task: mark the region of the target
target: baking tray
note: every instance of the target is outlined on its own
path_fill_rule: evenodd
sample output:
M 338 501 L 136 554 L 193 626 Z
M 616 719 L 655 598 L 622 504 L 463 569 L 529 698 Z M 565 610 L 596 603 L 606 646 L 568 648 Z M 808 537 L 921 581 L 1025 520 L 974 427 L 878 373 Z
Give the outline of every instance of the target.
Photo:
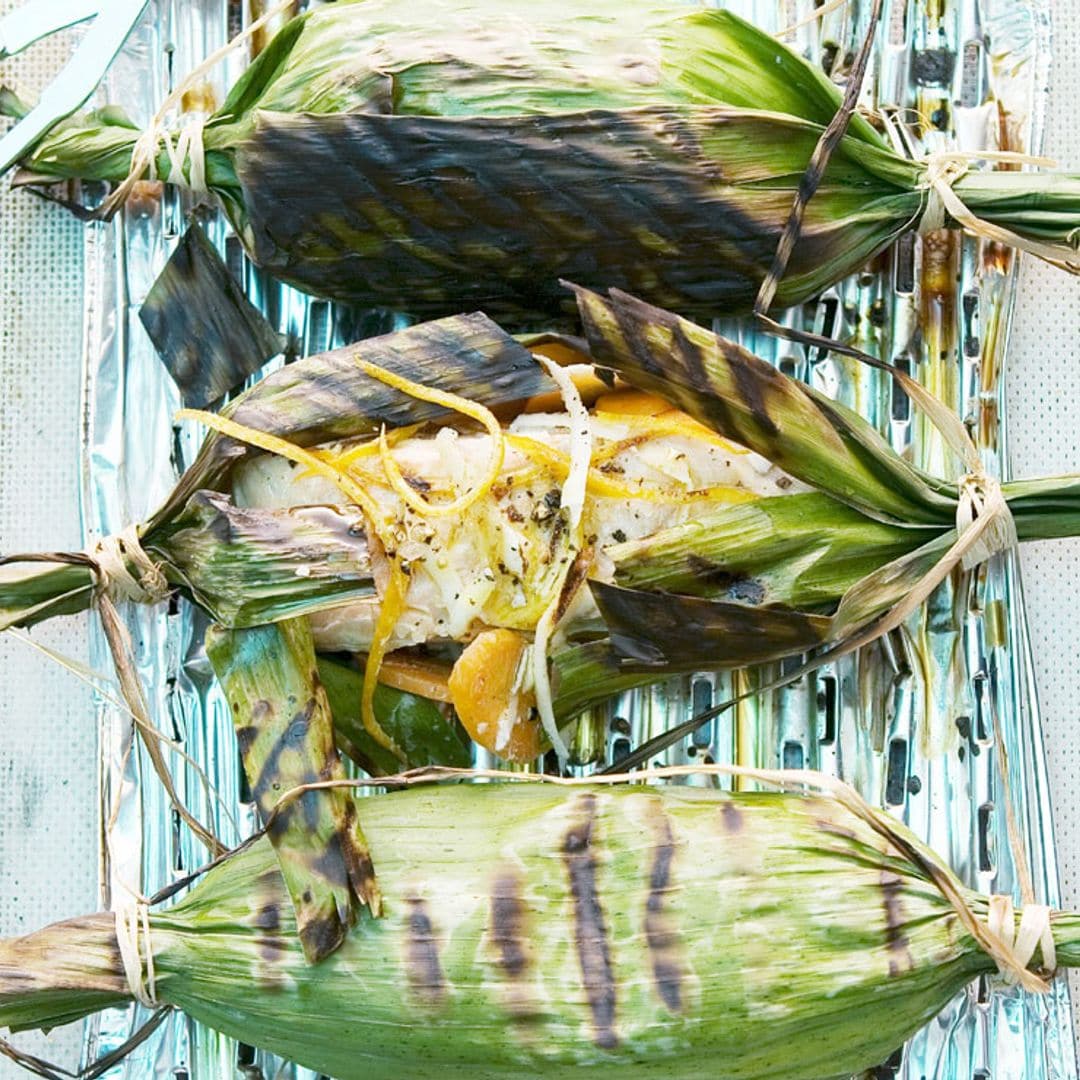
M 1012 553 L 941 587 L 925 611 L 885 640 L 721 716 L 664 756 L 665 763 L 708 761 L 823 769 L 853 783 L 867 799 L 903 819 L 949 861 L 966 883 L 985 892 L 1017 892 L 1016 873 L 1006 836 L 1001 770 L 1005 763 L 1040 902 L 1058 904 L 1058 880 L 1042 743 L 1016 559 Z M 138 308 L 187 224 L 186 197 L 167 187 L 160 197 L 140 198 L 120 220 L 87 226 L 82 507 L 87 542 L 150 514 L 193 456 L 202 433 L 172 420 L 180 399 L 137 319 Z M 904 367 L 946 399 L 965 419 L 991 473 L 1007 474 L 1004 362 L 1014 290 L 1014 257 L 953 235 L 932 248 L 908 235 L 896 249 L 789 317 L 793 325 L 846 337 Z M 900 126 L 921 115 L 932 130 L 915 151 L 998 146 L 1034 152 L 1040 147 L 1050 59 L 1049 0 L 887 0 L 864 104 L 887 109 Z M 168 609 L 125 609 L 155 722 L 209 773 L 221 802 L 208 800 L 192 767 L 173 759 L 178 789 L 188 805 L 230 843 L 256 828 L 254 807 L 244 802 L 232 724 L 202 649 L 204 618 L 181 599 Z M 1038 998 L 984 978 L 966 992 L 875 1074 L 912 1080 L 1076 1080 L 1066 984 Z M 126 716 L 103 703 L 99 708 L 103 903 L 108 906 L 127 882 L 149 894 L 199 865 L 206 854 L 177 819 L 137 746 Z M 249 6 L 215 0 L 155 0 L 99 92 L 144 123 L 173 84 L 253 17 Z M 948 468 L 946 450 L 896 386 L 876 371 L 763 336 L 726 319 L 717 328 L 856 408 L 917 463 L 938 472 Z M 108 1076 L 211 1080 L 231 1076 L 308 1080 L 316 1075 L 245 1047 L 176 1015 Z M 305 356 L 389 328 L 388 319 L 305 298 L 250 265 L 222 220 L 211 215 L 200 220 L 253 301 Z M 698 710 L 779 673 L 773 670 L 697 676 L 621 696 L 586 720 L 608 759 Z M 865 29 L 870 3 L 852 0 L 792 35 L 796 45 L 840 75 Z M 134 1005 L 87 1021 L 86 1060 L 119 1046 L 147 1016 Z M 745 0 L 725 5 L 769 30 L 791 25 L 811 13 L 813 0 Z M 932 256 L 956 271 L 956 288 L 921 289 Z M 212 74 L 220 97 L 245 63 L 243 48 Z M 108 669 L 108 649 L 96 629 L 91 642 L 92 664 Z M 105 821 L 116 819 L 106 846 Z

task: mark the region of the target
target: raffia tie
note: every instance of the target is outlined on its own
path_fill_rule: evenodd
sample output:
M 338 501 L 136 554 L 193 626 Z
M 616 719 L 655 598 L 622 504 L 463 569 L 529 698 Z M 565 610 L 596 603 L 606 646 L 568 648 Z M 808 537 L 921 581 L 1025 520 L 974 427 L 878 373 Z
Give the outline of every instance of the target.
M 138 138 L 133 148 L 131 171 L 117 192 L 124 189 L 125 197 L 130 188 L 126 186 L 145 171 L 148 180 L 164 179 L 167 183 L 188 187 L 198 199 L 208 194 L 203 133 L 207 117 L 201 114 L 191 114 L 186 116 L 175 142 L 160 113 L 152 118 L 147 128 Z M 159 143 L 163 146 L 170 163 L 169 172 L 163 177 L 158 176 L 157 157 Z M 189 169 L 185 175 L 185 164 Z
M 960 418 L 927 388 L 904 372 L 889 365 L 879 365 L 885 368 L 926 415 L 950 448 L 964 464 L 965 470 L 958 479 L 958 503 L 956 513 L 957 541 L 931 573 L 937 584 L 959 563 L 967 571 L 999 553 L 1010 549 L 1018 543 L 1015 522 L 998 480 L 986 472 L 981 456 Z
M 132 997 L 147 1008 L 156 1009 L 158 1005 L 156 993 L 156 978 L 148 903 L 140 898 L 133 903 L 121 904 L 116 911 L 116 936 L 124 972 Z
M 153 180 L 158 178 L 157 161 L 159 145 L 163 145 L 170 162 L 169 174 L 164 178 L 167 182 L 189 187 L 199 198 L 207 194 L 206 161 L 203 132 L 207 117 L 194 113 L 185 120 L 174 143 L 165 118 L 183 99 L 218 63 L 275 17 L 288 11 L 293 7 L 294 0 L 283 0 L 271 8 L 223 46 L 212 53 L 184 78 L 178 86 L 167 96 L 147 127 L 134 144 L 128 175 L 102 205 L 101 216 L 108 218 L 123 204 L 144 175 Z
M 1016 962 L 1026 970 L 1038 947 L 1041 951 L 1042 969 L 1051 977 L 1057 969 L 1056 949 L 1051 928 L 1051 908 L 1041 905 L 1025 903 L 1018 931 L 1015 924 L 1015 912 L 1012 897 L 1005 895 L 995 895 L 990 898 L 987 922 L 987 932 L 1013 953 Z M 1008 983 L 1018 982 L 1015 970 L 999 963 L 999 971 Z
M 966 473 L 958 482 L 959 498 L 956 516 L 957 535 L 962 538 L 978 519 L 990 519 L 976 541 L 963 556 L 962 565 L 965 570 L 970 570 L 996 554 L 1010 549 L 1018 543 L 1015 521 L 998 481 L 983 471 Z
M 1059 244 L 1052 244 L 1025 237 L 998 224 L 981 219 L 966 206 L 955 190 L 956 183 L 967 174 L 972 163 L 979 160 L 1051 168 L 1058 166 L 1053 159 L 1008 151 L 942 151 L 922 159 L 927 168 L 921 187 L 927 191 L 927 199 L 917 226 L 919 233 L 924 234 L 944 228 L 949 217 L 967 231 L 988 241 L 1025 251 L 1053 264 L 1074 272 L 1080 271 L 1080 260 Z
M 130 526 L 122 532 L 99 540 L 85 557 L 90 563 L 97 579 L 96 602 L 103 629 L 113 660 L 123 700 L 131 714 L 155 771 L 169 797 L 172 806 L 197 837 L 215 854 L 224 850 L 224 845 L 194 817 L 178 794 L 158 739 L 158 732 L 151 718 L 149 704 L 138 673 L 130 636 L 116 608 L 116 601 L 123 598 L 147 605 L 162 600 L 171 592 L 168 580 L 160 565 L 154 562 L 142 547 L 137 526 Z
M 151 559 L 141 544 L 137 525 L 132 525 L 117 534 L 107 536 L 97 541 L 88 553 L 97 570 L 99 588 L 113 600 L 128 600 L 143 604 L 158 603 L 169 595 L 170 585 L 160 565 Z

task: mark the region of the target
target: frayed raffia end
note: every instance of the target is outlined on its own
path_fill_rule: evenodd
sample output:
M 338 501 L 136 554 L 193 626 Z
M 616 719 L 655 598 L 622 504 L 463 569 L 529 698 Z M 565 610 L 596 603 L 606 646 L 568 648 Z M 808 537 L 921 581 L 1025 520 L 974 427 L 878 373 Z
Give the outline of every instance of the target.
M 1025 237 L 1003 226 L 980 218 L 969 209 L 955 191 L 955 184 L 967 174 L 973 162 L 981 160 L 1020 165 L 1056 168 L 1058 164 L 1052 159 L 1009 151 L 943 151 L 921 159 L 926 166 L 926 174 L 921 186 L 927 193 L 927 200 L 917 224 L 917 232 L 924 234 L 944 228 L 949 217 L 970 234 L 985 240 L 1027 252 L 1045 261 L 1074 273 L 1080 272 L 1080 260 L 1074 252 L 1060 244 L 1051 244 Z
M 163 145 L 170 162 L 167 182 L 188 187 L 200 198 L 208 193 L 203 130 L 208 119 L 200 114 L 189 116 L 181 128 L 175 142 L 166 126 L 166 117 L 200 81 L 211 70 L 234 49 L 245 42 L 271 20 L 291 8 L 293 0 L 282 0 L 224 45 L 209 56 L 181 81 L 179 85 L 167 96 L 147 127 L 134 144 L 128 175 L 102 204 L 98 216 L 109 220 L 126 201 L 138 182 L 144 178 L 157 179 L 157 158 L 159 145 Z
M 122 904 L 116 911 L 116 936 L 122 964 L 132 997 L 146 1008 L 157 1009 L 156 980 L 148 903 L 140 897 L 134 903 Z
M 161 565 L 152 559 L 142 546 L 137 525 L 131 525 L 120 533 L 107 536 L 97 541 L 87 553 L 95 569 L 99 588 L 113 600 L 127 600 L 143 604 L 155 604 L 169 596 L 170 585 Z

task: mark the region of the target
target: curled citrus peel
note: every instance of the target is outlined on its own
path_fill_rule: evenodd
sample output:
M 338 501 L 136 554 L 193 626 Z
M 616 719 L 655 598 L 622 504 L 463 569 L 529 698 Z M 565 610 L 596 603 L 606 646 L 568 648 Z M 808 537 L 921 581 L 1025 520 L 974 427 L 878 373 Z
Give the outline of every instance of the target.
M 460 497 L 448 503 L 432 503 L 425 499 L 408 484 L 391 454 L 385 426 L 380 430 L 379 447 L 381 462 L 391 487 L 407 505 L 419 514 L 431 517 L 459 515 L 488 493 L 498 478 L 504 458 L 505 448 L 502 427 L 493 413 L 484 406 L 458 395 L 425 386 L 363 360 L 359 363 L 362 370 L 371 377 L 418 400 L 440 405 L 477 421 L 485 427 L 491 436 L 492 444 L 487 468 L 481 481 Z

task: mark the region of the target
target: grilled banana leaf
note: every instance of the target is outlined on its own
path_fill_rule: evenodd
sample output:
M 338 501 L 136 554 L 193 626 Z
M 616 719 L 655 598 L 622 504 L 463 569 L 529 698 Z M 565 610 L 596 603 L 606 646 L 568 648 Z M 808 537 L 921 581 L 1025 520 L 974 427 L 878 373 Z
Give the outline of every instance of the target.
M 268 829 L 295 912 L 298 933 L 307 961 L 317 963 L 339 947 L 356 918 L 357 901 L 367 904 L 374 914 L 380 913 L 381 900 L 369 853 L 351 796 L 345 791 L 310 791 L 279 807 L 279 800 L 292 788 L 323 781 L 344 780 L 347 776 L 336 751 L 330 703 L 317 675 L 313 639 L 307 619 L 292 619 L 261 627 L 233 630 L 210 627 L 205 649 L 229 703 L 248 783 Z
M 357 800 L 385 896 L 385 918 L 362 916 L 340 949 L 317 969 L 305 965 L 290 904 L 270 846 L 262 840 L 213 869 L 176 906 L 149 914 L 157 997 L 211 1027 L 342 1080 L 386 1080 L 423 1071 L 460 1080 L 527 1076 L 621 1078 L 626 1075 L 734 1080 L 842 1080 L 879 1065 L 977 976 L 993 974 L 996 965 L 961 922 L 927 867 L 950 878 L 979 920 L 987 919 L 987 899 L 965 890 L 903 826 L 889 819 L 892 841 L 833 798 L 658 786 L 562 790 L 529 784 L 441 786 Z M 130 1000 L 111 913 L 58 924 L 24 938 L 0 942 L 0 1027 L 46 1027 Z M 1080 965 L 1080 916 L 1055 912 L 1050 923 L 1059 967 Z
M 534 4 L 485 0 L 368 0 L 320 6 L 283 26 L 202 129 L 207 184 L 255 262 L 310 293 L 432 317 L 478 306 L 509 324 L 531 326 L 574 317 L 573 304 L 556 283 L 563 276 L 597 288 L 617 285 L 692 318 L 747 311 L 768 268 L 814 147 L 839 106 L 840 92 L 821 71 L 766 33 L 730 13 L 653 0 L 629 8 L 604 0 Z M 852 271 L 922 220 L 930 200 L 928 166 L 898 157 L 868 117 L 855 114 L 813 200 L 776 300 L 781 306 L 801 302 Z M 1075 176 L 969 170 L 952 187 L 975 216 L 1050 246 L 1043 255 L 1075 270 L 1080 181 Z M 129 174 L 139 129 L 114 107 L 62 122 L 26 156 L 24 173 L 32 180 L 73 177 L 120 182 Z M 170 153 L 161 141 L 154 175 L 175 176 Z M 0 107 L 12 113 L 26 108 L 9 94 Z

